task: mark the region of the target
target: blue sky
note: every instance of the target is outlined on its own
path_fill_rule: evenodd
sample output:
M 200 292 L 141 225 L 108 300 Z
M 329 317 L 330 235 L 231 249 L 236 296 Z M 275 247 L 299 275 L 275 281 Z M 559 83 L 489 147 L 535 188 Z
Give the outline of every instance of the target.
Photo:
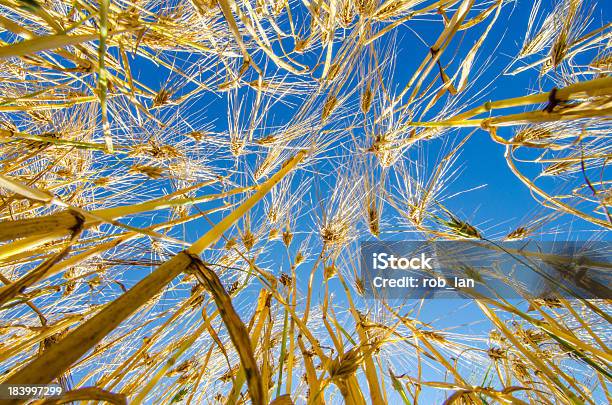
M 457 174 L 448 185 L 445 195 L 461 194 L 443 201 L 449 210 L 476 227 L 488 238 L 499 239 L 517 227 L 551 212 L 540 205 L 506 165 L 503 146 L 495 143 L 486 131 L 477 129 L 466 143 L 456 161 Z M 471 76 L 473 83 L 468 95 L 479 95 L 462 106 L 461 111 L 489 101 L 551 90 L 553 83 L 549 77 L 540 77 L 537 70 L 529 70 L 513 76 L 503 74 L 521 47 L 532 5 L 532 1 L 518 0 L 504 7 L 495 26 L 478 54 Z M 311 179 L 310 190 L 302 200 L 301 215 L 292 214 L 296 232 L 294 248 L 310 238 L 310 244 L 306 250 L 307 260 L 298 270 L 298 284 L 300 291 L 305 292 L 309 274 L 320 248 L 317 219 L 321 213 L 320 199 L 327 199 L 341 175 L 347 170 L 352 151 L 351 136 L 360 141 L 360 147 L 367 143 L 366 134 L 359 128 L 351 133 L 340 136 L 325 155 L 294 178 L 294 187 L 307 176 Z M 395 61 L 389 69 L 388 86 L 399 92 L 426 55 L 442 28 L 441 15 L 411 20 L 381 39 L 377 45 L 381 49 L 393 46 Z M 471 300 L 430 300 L 424 303 L 412 302 L 419 320 L 451 334 L 454 339 L 469 339 L 468 335 L 476 335 L 479 341 L 469 343 L 485 347 L 491 326 Z M 226 136 L 228 128 L 228 93 L 203 92 L 193 101 L 181 106 L 181 117 L 162 131 L 173 134 L 175 140 L 193 129 L 213 131 L 220 136 Z M 585 240 L 595 238 L 609 240 L 610 235 L 581 220 L 567 215 L 547 225 L 537 238 L 544 240 Z M 251 171 L 256 166 L 257 146 L 247 144 L 246 153 L 235 162 L 226 145 L 215 147 L 216 151 L 207 163 L 211 166 L 234 174 L 233 180 L 251 186 L 254 178 L 234 173 L 248 167 Z M 438 160 L 471 131 L 467 129 L 449 131 L 420 151 L 415 148 L 406 151 L 403 159 L 416 161 L 424 154 L 427 158 L 419 163 L 430 170 Z M 168 71 L 138 58 L 132 65 L 134 76 L 155 90 L 168 86 L 185 84 L 186 80 L 175 75 L 168 77 Z M 422 238 L 407 228 L 395 210 L 385 205 L 382 239 Z M 261 258 L 261 264 L 278 277 L 281 271 L 288 272 L 289 263 L 282 242 L 276 240 Z M 414 373 L 414 354 L 398 344 L 387 348 L 388 365 L 397 373 Z M 262 286 L 254 282 L 236 301 L 244 320 L 250 317 L 254 301 Z M 339 281 L 332 278 L 329 288 L 343 320 L 352 325 L 347 309 L 348 305 Z M 266 124 L 268 129 L 288 122 L 297 108 L 275 105 Z M 193 242 L 210 228 L 206 220 L 197 220 L 185 226 L 180 237 Z M 611 21 L 612 8 L 603 1 L 588 3 L 598 6 L 590 17 L 595 27 Z M 477 40 L 488 23 L 488 19 L 475 29 L 459 33 L 453 40 L 468 48 Z M 166 309 L 191 293 L 186 283 L 168 294 L 160 306 Z M 343 256 L 356 258 L 359 240 L 373 240 L 361 225 L 359 235 Z M 314 297 L 316 302 L 323 302 L 323 268 L 319 267 L 315 279 Z M 127 288 L 153 269 L 144 266 L 140 270 L 125 273 Z M 445 395 L 440 391 L 424 390 L 422 403 L 440 403 Z M 450 61 L 453 55 L 451 51 L 442 58 L 445 70 L 455 73 L 461 55 Z M 376 301 L 356 299 L 360 308 L 375 313 L 382 306 Z M 169 190 L 170 181 L 149 182 L 158 188 L 145 191 L 155 196 Z M 482 383 L 484 369 L 476 364 L 468 379 L 474 384 Z M 436 367 L 431 367 L 423 374 L 427 380 L 439 381 L 444 377 Z M 541 167 L 535 165 L 520 165 L 525 174 L 536 176 Z M 256 223 L 266 214 L 261 203 L 250 215 Z M 212 249 L 204 254 L 204 258 L 211 261 L 219 260 L 219 251 Z M 152 216 L 133 218 L 132 225 L 150 224 Z M 179 64 L 200 56 L 181 54 Z M 513 129 L 501 129 L 499 135 L 509 139 Z M 568 178 L 545 180 L 549 186 L 554 180 L 562 186 Z M 239 276 L 230 272 L 225 281 L 229 284 Z M 227 213 L 212 214 L 209 219 L 214 222 Z M 343 107 L 358 103 L 357 93 Z M 544 0 L 543 10 L 549 10 L 553 2 Z M 304 62 L 315 63 L 314 56 L 305 55 Z M 288 101 L 303 102 L 303 97 L 287 97 Z M 135 192 L 128 197 L 139 200 L 145 197 Z M 92 299 L 107 300 L 104 294 L 94 298 L 92 293 Z M 252 96 L 244 96 L 245 102 L 252 102 Z M 249 108 L 246 104 L 243 114 L 248 116 Z M 514 109 L 493 114 L 512 112 L 523 109 Z M 146 255 L 150 254 L 148 247 L 142 247 Z M 129 159 L 118 164 L 129 166 Z M 322 328 L 319 321 L 313 328 Z M 237 99 L 244 97 L 241 90 Z M 161 320 L 151 325 L 158 326 Z
M 550 212 L 537 203 L 526 188 L 509 170 L 504 159 L 504 147 L 493 142 L 486 131 L 477 130 L 465 145 L 457 161 L 460 173 L 450 185 L 447 195 L 484 185 L 486 186 L 445 201 L 450 210 L 480 229 L 488 237 L 499 238 L 515 228 Z M 479 54 L 476 65 L 487 65 L 485 70 L 473 69 L 478 76 L 472 91 L 482 90 L 479 98 L 464 106 L 463 111 L 487 101 L 519 96 L 551 89 L 552 83 L 547 77 L 539 77 L 537 70 L 529 70 L 515 76 L 503 75 L 504 70 L 511 62 L 521 46 L 532 4 L 530 1 L 518 1 L 505 7 Z M 431 323 L 448 332 L 486 337 L 492 327 L 470 300 L 430 300 L 423 304 L 418 316 L 421 321 Z M 385 40 L 394 40 L 396 55 L 393 79 L 400 90 L 428 51 L 421 40 L 431 43 L 439 33 L 441 24 L 415 20 L 398 29 L 396 36 Z M 600 232 L 592 225 L 565 215 L 561 220 L 546 226 L 546 230 L 536 237 L 545 240 L 586 240 L 594 237 L 608 239 L 610 234 Z M 320 194 L 325 195 L 331 191 L 337 175 L 335 162 L 322 162 L 317 168 L 321 173 L 315 179 Z M 203 110 L 209 119 L 214 120 L 216 129 L 223 130 L 226 122 L 225 99 L 221 99 Z M 296 225 L 303 231 L 296 238 L 303 240 L 311 234 L 316 238 L 316 227 L 308 220 L 313 217 L 305 214 Z M 396 373 L 411 372 L 410 368 L 402 370 L 402 366 L 415 365 L 404 359 L 401 351 L 390 350 L 389 354 Z M 271 268 L 287 268 L 288 263 L 279 241 L 279 250 L 267 257 Z M 422 403 L 440 403 L 445 398 L 442 391 L 423 390 Z M 330 290 L 340 307 L 348 305 L 338 281 L 331 281 Z M 311 256 L 298 273 L 298 284 L 304 292 L 311 262 L 316 258 Z M 436 148 L 448 151 L 447 139 L 433 141 L 428 153 L 433 162 L 438 153 Z M 592 17 L 599 24 L 610 19 L 610 8 L 600 5 Z M 315 299 L 322 302 L 322 275 L 319 270 L 315 279 Z M 469 47 L 483 28 L 468 33 L 462 40 Z M 447 135 L 457 141 L 468 134 L 470 130 L 456 130 Z M 477 367 L 470 380 L 474 384 L 481 383 L 483 376 L 481 368 Z M 314 196 L 310 204 L 306 203 L 304 211 L 321 211 Z M 414 234 L 385 234 L 382 238 L 415 238 Z M 524 167 L 525 173 L 535 175 L 541 168 L 534 165 Z M 424 375 L 431 380 L 441 380 L 433 369 Z M 507 138 L 511 136 L 513 129 L 504 129 L 499 133 Z M 256 285 L 250 289 L 250 297 L 255 299 L 258 289 Z M 278 108 L 277 119 L 283 121 L 283 108 Z M 392 216 L 387 218 L 392 227 L 398 219 Z M 376 307 L 376 303 L 369 302 L 367 306 Z M 415 309 L 422 305 L 415 301 Z M 516 302 L 525 309 L 527 305 Z M 550 4 L 545 4 L 544 9 L 550 8 Z

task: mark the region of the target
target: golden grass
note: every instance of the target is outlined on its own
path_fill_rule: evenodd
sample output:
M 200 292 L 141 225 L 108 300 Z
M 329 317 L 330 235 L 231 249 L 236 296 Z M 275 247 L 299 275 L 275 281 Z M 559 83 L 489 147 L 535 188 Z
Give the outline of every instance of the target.
M 549 223 L 561 223 L 554 232 L 570 236 L 573 219 L 605 232 L 612 227 L 612 193 L 606 171 L 612 157 L 609 140 L 612 93 L 609 47 L 612 24 L 591 18 L 604 5 L 577 0 L 535 1 L 524 28 L 508 33 L 521 49 L 493 84 L 522 74 L 540 87 L 513 98 L 498 97 L 478 76 L 497 67 L 486 63 L 513 2 L 505 0 L 336 0 L 296 3 L 282 0 L 158 1 L 0 1 L 0 365 L 0 384 L 61 383 L 66 392 L 59 398 L 33 403 L 106 402 L 113 403 L 348 404 L 423 403 L 442 397 L 445 404 L 534 403 L 594 404 L 610 400 L 609 301 L 524 297 L 530 308 L 504 299 L 488 300 L 473 291 L 473 305 L 491 331 L 490 336 L 460 328 L 443 329 L 419 319 L 429 308 L 429 301 L 395 303 L 365 299 L 357 261 L 357 240 L 398 236 L 477 243 L 494 239 L 518 241 L 547 235 Z M 456 183 L 464 145 L 478 137 L 499 145 L 506 171 L 529 191 L 543 212 L 505 229 L 503 212 L 490 230 L 465 208 L 460 213 L 451 210 L 449 185 Z M 579 286 L 605 297 L 607 287 L 574 271 Z M 407 31 L 417 34 L 409 45 L 415 64 L 398 56 Z M 530 251 L 525 257 L 563 264 L 559 258 Z M 587 259 L 581 265 L 607 268 L 608 264 Z M 430 24 L 428 33 L 419 31 L 419 24 Z

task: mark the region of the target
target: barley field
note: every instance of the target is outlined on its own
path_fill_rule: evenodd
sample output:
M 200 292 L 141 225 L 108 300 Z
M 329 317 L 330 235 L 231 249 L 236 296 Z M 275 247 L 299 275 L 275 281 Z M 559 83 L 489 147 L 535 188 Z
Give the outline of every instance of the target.
M 365 241 L 415 241 L 490 244 L 534 242 L 595 244 L 609 258 L 612 194 L 612 141 L 612 4 L 605 0 L 0 0 L 0 397 L 0 403 L 225 404 L 612 404 L 612 338 L 609 278 L 598 284 L 590 277 L 592 266 L 608 272 L 612 263 L 588 258 L 567 264 L 561 256 L 545 254 L 544 260 L 564 275 L 560 283 L 575 283 L 591 296 L 557 296 L 523 288 L 510 274 L 503 280 L 517 295 L 488 297 L 472 291 L 460 299 L 389 299 L 368 295 L 361 269 L 360 245 Z M 6 396 L 2 390 L 32 384 L 59 386 L 57 396 Z

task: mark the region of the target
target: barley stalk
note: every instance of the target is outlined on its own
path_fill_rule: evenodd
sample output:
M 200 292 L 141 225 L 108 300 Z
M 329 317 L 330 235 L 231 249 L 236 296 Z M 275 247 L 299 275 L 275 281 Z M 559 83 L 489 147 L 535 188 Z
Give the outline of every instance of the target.
M 175 277 L 188 269 L 193 261 L 192 255 L 196 255 L 220 238 L 221 234 L 226 230 L 263 197 L 266 193 L 304 158 L 306 152 L 300 152 L 272 177 L 256 189 L 258 190 L 240 206 L 197 241 L 187 250 L 182 252 L 163 264 L 120 297 L 72 332 L 58 344 L 47 350 L 40 356 L 7 380 L 7 383 L 17 384 L 26 382 L 43 384 L 48 383 L 61 374 L 73 363 L 136 310 L 144 304 L 156 294 Z

